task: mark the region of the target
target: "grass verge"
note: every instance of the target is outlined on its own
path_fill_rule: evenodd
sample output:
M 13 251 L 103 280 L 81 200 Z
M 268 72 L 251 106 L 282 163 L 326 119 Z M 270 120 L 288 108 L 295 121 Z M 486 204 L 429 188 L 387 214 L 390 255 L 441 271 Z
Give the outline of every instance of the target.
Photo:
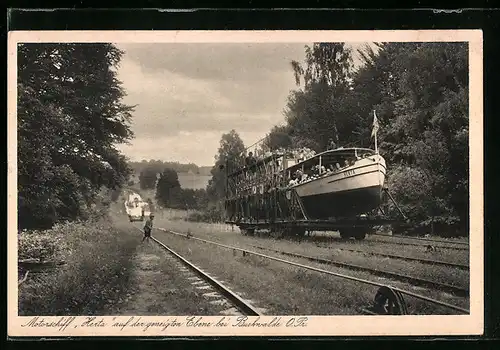
M 53 251 L 44 254 L 44 260 L 57 258 L 64 261 L 65 265 L 49 272 L 41 273 L 33 273 L 19 288 L 18 312 L 20 316 L 42 315 L 46 316 L 59 315 L 92 315 L 105 313 L 111 301 L 118 299 L 125 291 L 129 281 L 132 260 L 137 244 L 137 235 L 130 230 L 121 230 L 114 228 L 108 220 L 102 220 L 98 222 L 91 222 L 69 223 L 55 226 L 52 230 L 31 233 L 23 232 L 20 236 L 19 255 L 25 258 L 37 258 L 36 242 L 42 241 L 46 242 L 45 246 L 50 246 Z

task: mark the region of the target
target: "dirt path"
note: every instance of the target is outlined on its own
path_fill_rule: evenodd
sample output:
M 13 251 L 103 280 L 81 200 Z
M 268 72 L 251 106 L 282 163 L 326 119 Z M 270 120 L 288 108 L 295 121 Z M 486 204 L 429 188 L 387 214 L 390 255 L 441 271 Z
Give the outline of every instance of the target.
M 125 299 L 118 308 L 117 315 L 142 315 L 146 316 L 161 315 L 240 315 L 238 311 L 233 308 L 208 285 L 192 273 L 174 258 L 167 254 L 151 240 L 139 244 L 133 262 L 133 269 L 130 286 Z

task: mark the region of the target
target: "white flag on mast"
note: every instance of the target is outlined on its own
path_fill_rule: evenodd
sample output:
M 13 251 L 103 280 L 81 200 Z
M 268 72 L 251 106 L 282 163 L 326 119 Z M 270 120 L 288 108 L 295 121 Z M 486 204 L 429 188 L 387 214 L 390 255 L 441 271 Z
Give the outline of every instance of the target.
M 379 125 L 375 110 L 374 109 L 374 113 L 373 126 L 371 136 L 372 137 L 376 136 L 376 134 L 379 128 Z

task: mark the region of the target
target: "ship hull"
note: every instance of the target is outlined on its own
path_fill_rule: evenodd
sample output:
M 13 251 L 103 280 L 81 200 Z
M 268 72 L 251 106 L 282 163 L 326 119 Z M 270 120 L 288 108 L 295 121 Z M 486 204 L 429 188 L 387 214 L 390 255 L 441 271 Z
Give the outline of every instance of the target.
M 363 159 L 357 162 L 352 166 L 346 168 L 336 173 L 312 180 L 295 186 L 295 190 L 301 199 L 307 214 L 310 219 L 325 219 L 337 217 L 348 217 L 363 214 L 375 209 L 381 204 L 382 196 L 382 189 L 384 184 L 386 168 L 384 159 L 378 155 L 372 157 Z
M 310 219 L 325 219 L 339 217 L 350 217 L 368 212 L 378 207 L 381 201 L 381 186 L 375 186 L 359 189 L 349 190 L 340 192 L 323 194 L 315 194 L 307 196 L 301 198 L 307 214 Z

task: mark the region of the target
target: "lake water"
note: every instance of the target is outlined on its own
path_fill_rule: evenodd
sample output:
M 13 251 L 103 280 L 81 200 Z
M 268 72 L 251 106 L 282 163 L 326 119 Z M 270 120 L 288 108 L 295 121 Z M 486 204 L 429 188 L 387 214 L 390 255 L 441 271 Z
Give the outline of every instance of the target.
M 193 174 L 185 173 L 178 173 L 179 182 L 182 188 L 188 189 L 205 189 L 208 184 L 208 183 L 211 178 L 211 176 Z

